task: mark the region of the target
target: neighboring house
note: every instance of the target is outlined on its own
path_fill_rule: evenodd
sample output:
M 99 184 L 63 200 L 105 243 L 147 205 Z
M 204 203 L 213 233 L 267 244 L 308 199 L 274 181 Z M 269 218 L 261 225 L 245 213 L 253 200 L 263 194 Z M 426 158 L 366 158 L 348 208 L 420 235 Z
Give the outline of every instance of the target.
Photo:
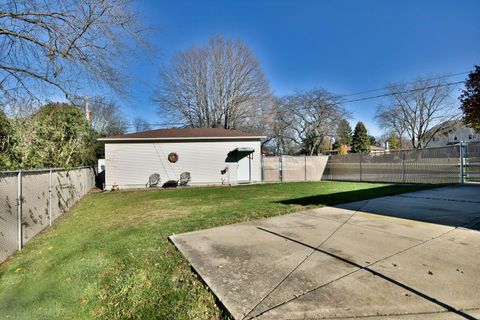
M 372 154 L 379 153 L 383 154 L 384 153 L 388 151 L 389 151 L 389 150 L 383 147 L 375 146 L 370 146 L 370 151 Z
M 113 184 L 117 185 L 121 188 L 132 188 L 145 187 L 149 181 L 149 177 L 156 173 L 160 175 L 160 186 L 168 180 L 179 180 L 180 175 L 184 172 L 189 172 L 191 177 L 190 184 L 230 184 L 254 182 L 261 182 L 261 140 L 266 137 L 239 131 L 216 128 L 186 128 L 184 129 L 161 129 L 122 135 L 118 135 L 97 139 L 105 142 L 105 180 L 106 189 L 110 189 Z
M 434 127 L 427 132 L 427 137 L 433 136 L 427 146 L 427 148 L 448 146 L 456 144 L 462 142 L 480 142 L 480 133 L 476 132 L 473 128 L 468 127 L 460 120 L 453 120 L 451 121 L 445 122 Z
M 390 150 L 383 147 L 375 146 L 370 146 L 370 152 L 371 154 L 384 153 L 388 151 Z M 338 154 L 338 149 L 328 152 L 331 154 Z M 346 149 L 347 153 L 351 153 L 351 146 L 347 146 Z

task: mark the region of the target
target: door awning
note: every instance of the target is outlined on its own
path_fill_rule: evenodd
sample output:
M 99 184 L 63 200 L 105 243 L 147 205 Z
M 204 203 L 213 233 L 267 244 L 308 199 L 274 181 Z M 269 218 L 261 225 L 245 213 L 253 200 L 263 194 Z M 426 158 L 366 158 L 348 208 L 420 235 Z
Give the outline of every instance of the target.
M 231 151 L 232 152 L 246 153 L 249 154 L 254 152 L 254 148 L 244 147 L 239 147 Z
M 254 148 L 244 147 L 238 147 L 228 153 L 228 155 L 227 159 L 231 160 L 228 162 L 233 162 L 231 161 L 237 162 L 243 158 L 246 157 L 255 151 Z

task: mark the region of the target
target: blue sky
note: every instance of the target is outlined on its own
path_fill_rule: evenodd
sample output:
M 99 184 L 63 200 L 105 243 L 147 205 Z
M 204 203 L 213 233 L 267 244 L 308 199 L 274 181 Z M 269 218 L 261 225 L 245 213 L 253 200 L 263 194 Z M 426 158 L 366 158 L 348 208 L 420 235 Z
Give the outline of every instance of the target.
M 157 79 L 158 66 L 169 61 L 175 52 L 206 43 L 210 36 L 220 34 L 228 38 L 240 39 L 248 45 L 257 57 L 274 93 L 279 96 L 292 93 L 297 89 L 324 88 L 338 94 L 346 94 L 383 87 L 391 82 L 415 80 L 418 75 L 428 77 L 472 70 L 474 64 L 480 64 L 480 0 L 448 1 L 404 1 L 382 1 L 378 0 L 352 1 L 343 0 L 331 1 L 290 1 L 276 0 L 240 1 L 226 0 L 222 1 L 142 0 L 134 3 L 143 16 L 144 22 L 155 29 L 150 36 L 159 50 L 158 56 L 149 61 L 142 59 L 128 67 L 134 79 L 132 98 L 123 102 L 124 111 L 132 118 L 138 115 L 153 123 L 162 122 L 162 116 L 156 113 L 156 106 L 151 100 L 151 94 Z M 352 123 L 363 121 L 371 133 L 376 135 L 380 133 L 373 118 L 380 99 L 345 104 L 353 114 Z M 462 80 L 465 76 L 461 75 L 447 79 L 453 81 Z

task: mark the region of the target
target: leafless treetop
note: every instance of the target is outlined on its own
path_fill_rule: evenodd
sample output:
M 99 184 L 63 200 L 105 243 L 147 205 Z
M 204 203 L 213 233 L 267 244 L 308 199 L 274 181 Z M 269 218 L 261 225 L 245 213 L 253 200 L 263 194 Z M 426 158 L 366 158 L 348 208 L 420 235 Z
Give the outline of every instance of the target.
M 454 86 L 450 85 L 443 80 L 439 79 L 420 79 L 411 84 L 406 84 L 398 83 L 390 86 L 391 98 L 390 102 L 385 106 L 380 107 L 377 112 L 377 118 L 380 124 L 384 129 L 394 131 L 402 138 L 404 133 L 408 136 L 414 148 L 422 148 L 426 147 L 433 137 L 442 129 L 444 124 L 448 124 L 452 120 L 458 119 L 460 114 L 451 97 Z
M 5 0 L 0 5 L 0 93 L 5 98 L 12 98 L 25 95 L 36 96 L 41 95 L 40 89 L 47 90 L 56 89 L 70 98 L 87 84 L 94 80 L 98 84 L 105 84 L 118 92 L 123 92 L 126 79 L 124 60 L 133 53 L 140 44 L 146 44 L 142 37 L 143 29 L 138 23 L 136 15 L 131 9 L 128 0 Z
M 287 110 L 286 121 L 291 122 L 291 127 L 295 132 L 296 140 L 302 142 L 304 151 L 311 155 L 321 152 L 320 148 L 323 144 L 328 142 L 327 139 L 334 137 L 340 120 L 350 117 L 350 113 L 341 105 L 341 99 L 324 89 L 315 89 L 307 91 L 300 91 L 293 95 L 282 98 L 281 103 L 283 108 Z
M 194 47 L 175 55 L 170 66 L 160 69 L 160 78 L 161 82 L 155 94 L 154 99 L 159 105 L 159 112 L 163 114 L 173 114 L 188 126 L 197 127 L 211 127 L 238 128 L 258 116 L 259 109 L 269 98 L 269 87 L 257 60 L 245 44 L 239 41 L 224 40 L 221 36 L 211 38 L 208 45 L 200 47 Z

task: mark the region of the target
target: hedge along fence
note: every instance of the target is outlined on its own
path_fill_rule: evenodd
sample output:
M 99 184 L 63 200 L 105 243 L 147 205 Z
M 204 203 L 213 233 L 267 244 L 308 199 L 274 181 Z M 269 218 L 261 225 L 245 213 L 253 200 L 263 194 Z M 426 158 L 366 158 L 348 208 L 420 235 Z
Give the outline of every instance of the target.
M 47 227 L 52 225 L 53 221 L 66 212 L 87 193 L 95 186 L 95 175 L 92 168 L 83 167 L 69 170 L 55 169 L 16 171 L 8 171 L 0 172 L 0 264 L 36 235 Z

